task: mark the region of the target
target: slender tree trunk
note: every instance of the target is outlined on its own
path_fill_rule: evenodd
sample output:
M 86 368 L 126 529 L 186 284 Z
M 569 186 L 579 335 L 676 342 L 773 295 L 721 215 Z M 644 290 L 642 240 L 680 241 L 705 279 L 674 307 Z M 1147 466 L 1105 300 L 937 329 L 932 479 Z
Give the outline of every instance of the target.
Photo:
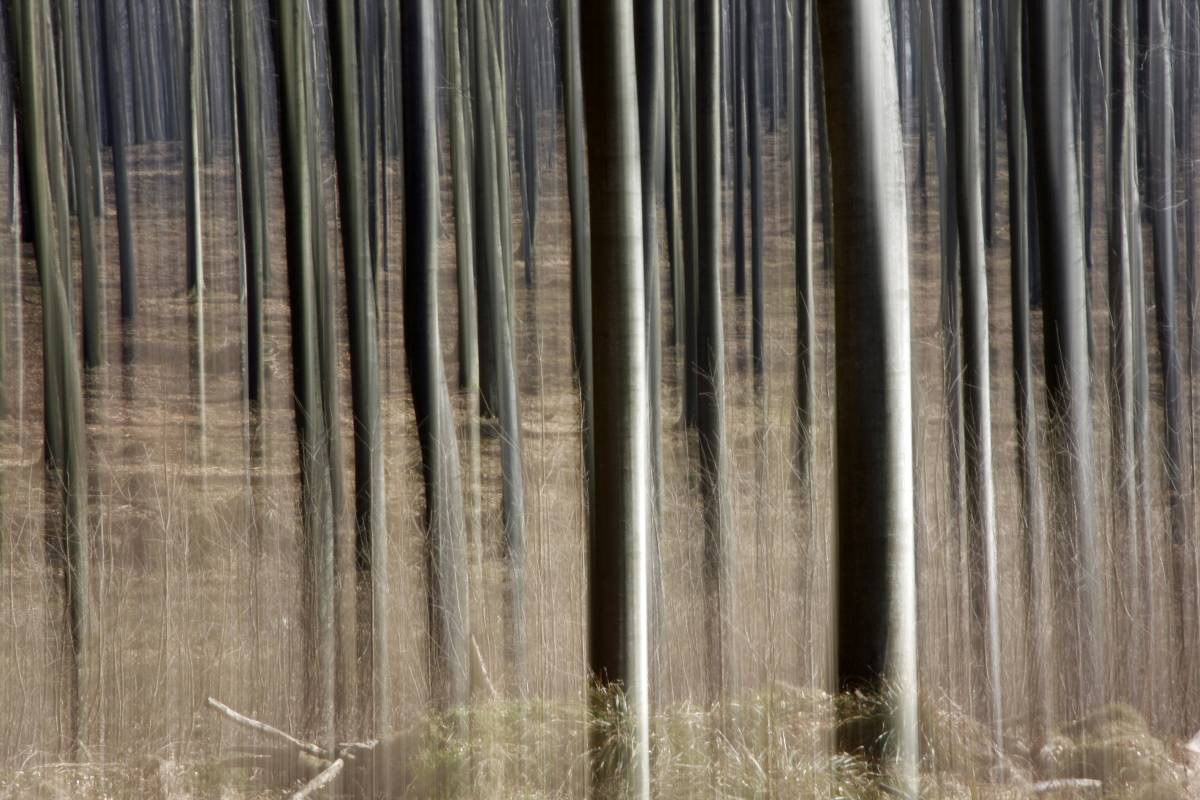
M 684 376 L 684 421 L 689 426 L 696 426 L 698 417 L 698 375 L 699 369 L 697 300 L 699 230 L 697 184 L 698 167 L 696 102 L 697 98 L 695 48 L 695 3 L 682 2 L 677 7 L 680 12 L 678 22 L 679 37 L 676 50 L 680 65 L 680 145 L 682 165 L 683 264 L 685 344 L 683 364 Z
M 1040 213 L 1039 230 L 1043 264 L 1044 352 L 1050 431 L 1054 445 L 1057 490 L 1056 521 L 1066 532 L 1055 539 L 1060 549 L 1053 555 L 1055 606 L 1061 609 L 1059 663 L 1071 665 L 1071 676 L 1077 681 L 1075 697 L 1063 696 L 1062 711 L 1073 716 L 1104 698 L 1104 627 L 1100 616 L 1089 394 L 1084 247 L 1069 65 L 1071 25 L 1070 5 L 1063 2 L 1029 6 L 1030 56 L 1032 101 L 1029 111 L 1035 180 Z
M 327 5 L 327 19 L 331 27 L 330 35 L 334 114 L 334 124 L 350 350 L 354 434 L 356 547 L 359 659 L 362 669 L 361 709 L 376 728 L 384 723 L 389 689 L 386 639 L 381 626 L 386 600 L 386 552 L 387 540 L 382 429 L 380 410 L 378 324 L 376 317 L 377 299 L 368 236 L 359 99 L 359 72 L 355 36 L 355 9 L 352 3 L 331 0 Z M 418 212 L 412 211 L 415 225 Z
M 596 437 L 596 507 L 588 560 L 588 657 L 592 680 L 609 692 L 593 692 L 594 715 L 607 722 L 619 706 L 608 693 L 619 692 L 626 698 L 618 720 L 621 731 L 615 735 L 599 724 L 591 729 L 592 746 L 599 753 L 610 753 L 614 744 L 623 751 L 620 756 L 592 758 L 591 785 L 596 797 L 649 798 L 648 551 L 650 547 L 650 459 L 646 441 L 650 433 L 643 234 L 644 168 L 639 168 L 638 96 L 634 52 L 634 11 L 630 0 L 584 3 L 581 23 L 589 33 L 582 41 L 583 87 L 586 95 L 589 174 L 607 178 L 588 182 L 593 266 L 593 333 L 595 369 L 606 378 L 594 386 Z
M 429 584 L 430 672 L 436 706 L 444 711 L 462 707 L 469 701 L 469 597 L 466 536 L 459 461 L 438 329 L 437 255 L 440 206 L 437 161 L 436 45 L 434 0 L 414 0 L 401 5 L 402 67 L 406 82 L 403 100 L 405 167 L 405 342 L 420 442 L 425 489 L 426 563 Z
M 63 733 L 65 753 L 74 758 L 80 751 L 85 669 L 89 657 L 90 599 L 86 447 L 79 359 L 75 349 L 72 314 L 65 285 L 63 266 L 68 254 L 60 248 L 60 229 L 66 226 L 68 208 L 53 197 L 53 171 L 60 170 L 64 153 L 49 142 L 53 138 L 51 113 L 58 113 L 58 95 L 54 73 L 54 54 L 46 5 L 32 0 L 18 0 L 9 5 L 18 78 L 21 130 L 19 145 L 28 176 L 28 196 L 42 299 L 44 414 L 47 494 L 56 494 L 61 507 L 53 514 L 60 524 L 55 534 L 60 541 L 47 542 L 52 551 L 66 554 L 61 565 L 66 652 L 63 659 L 67 712 Z
M 184 26 L 184 50 L 186 62 L 185 89 L 186 104 L 185 179 L 185 195 L 187 238 L 187 290 L 198 307 L 202 305 L 203 287 L 203 243 L 202 222 L 200 130 L 201 58 L 202 19 L 201 0 L 182 0 L 189 11 Z
M 1171 97 L 1173 60 L 1164 0 L 1149 0 L 1150 60 L 1148 83 L 1150 92 L 1148 189 L 1152 228 L 1156 325 L 1163 392 L 1164 448 L 1169 529 L 1172 552 L 1169 564 L 1172 604 L 1172 626 L 1178 663 L 1173 666 L 1180 691 L 1187 691 L 1187 672 L 1194 637 L 1187 627 L 1193 611 L 1187 538 L 1187 512 L 1183 495 L 1183 446 L 1181 370 L 1176 302 L 1177 241 L 1174 182 L 1175 163 L 1174 114 Z
M 1125 653 L 1119 687 L 1138 703 L 1146 672 L 1143 602 L 1141 596 L 1143 557 L 1141 550 L 1139 491 L 1135 442 L 1135 381 L 1132 264 L 1137 248 L 1134 241 L 1141 234 L 1137 192 L 1132 11 L 1132 0 L 1109 0 L 1112 7 L 1108 65 L 1108 129 L 1106 145 L 1108 212 L 1108 285 L 1110 328 L 1110 401 L 1112 408 L 1112 494 L 1116 511 L 1114 529 L 1119 540 L 1113 544 L 1123 556 L 1118 559 L 1119 608 L 1123 609 L 1117 643 Z
M 1028 716 L 1032 747 L 1039 748 L 1047 736 L 1050 705 L 1047 681 L 1044 672 L 1050 665 L 1050 654 L 1046 571 L 1049 559 L 1040 470 L 1039 441 L 1030 326 L 1029 274 L 1030 234 L 1028 221 L 1028 146 L 1025 129 L 1024 84 L 1025 63 L 1027 58 L 1023 32 L 1024 0 L 1014 0 L 1007 8 L 1007 103 L 1010 217 L 1010 274 L 1012 302 L 1014 406 L 1017 426 L 1017 466 L 1021 497 L 1021 518 L 1024 531 L 1024 567 L 1027 584 L 1026 621 L 1026 656 L 1028 681 Z
M 816 321 L 813 287 L 813 254 L 812 235 L 813 199 L 811 107 L 812 101 L 812 25 L 811 0 L 796 0 L 795 16 L 793 78 L 794 98 L 791 107 L 793 170 L 793 222 L 795 246 L 797 336 L 795 443 L 795 469 L 803 488 L 811 478 L 813 425 L 816 408 L 814 349 Z
M 456 246 L 455 244 L 458 312 L 459 385 L 464 394 L 467 431 L 467 497 L 466 520 L 469 553 L 472 567 L 471 582 L 481 589 L 483 580 L 482 559 L 483 554 L 481 492 L 478 318 L 475 273 L 475 235 L 472 199 L 470 146 L 464 113 L 465 80 L 462 65 L 463 46 L 457 0 L 442 0 L 443 48 L 450 94 L 449 115 Z
M 111 142 L 118 231 L 121 299 L 121 317 L 124 322 L 133 322 L 136 311 L 136 272 L 126 148 L 128 141 L 124 101 L 125 83 L 122 54 L 119 47 L 100 46 L 105 68 L 105 102 Z M 102 42 L 119 41 L 119 17 L 118 5 L 123 5 L 122 0 L 99 0 L 104 4 L 100 14 Z
M 726 440 L 724 340 L 720 283 L 721 223 L 719 53 L 720 18 L 717 0 L 699 0 L 696 9 L 695 44 L 696 63 L 697 271 L 697 423 L 701 469 L 701 488 L 704 522 L 703 589 L 706 600 L 705 622 L 708 659 L 709 704 L 722 700 L 734 687 L 734 654 L 732 648 L 733 603 L 728 484 L 728 448 Z
M 313 654 L 306 668 L 307 705 L 311 710 L 312 726 L 326 746 L 332 747 L 334 740 L 337 656 L 335 642 L 335 550 L 336 532 L 331 476 L 334 462 L 331 453 L 320 341 L 326 318 L 322 312 L 318 271 L 322 264 L 317 252 L 324 242 L 316 229 L 320 206 L 315 191 L 314 149 L 309 138 L 317 128 L 311 88 L 311 49 L 313 30 L 306 11 L 289 0 L 276 0 L 273 7 L 280 113 L 280 130 L 292 339 L 294 402 L 299 451 L 304 555 L 303 572 L 305 652 Z
M 639 114 L 641 197 L 640 209 L 643 249 L 648 407 L 649 498 L 650 520 L 648 551 L 647 555 L 651 593 L 650 612 L 652 640 L 657 676 L 665 670 L 665 651 L 659 647 L 665 642 L 665 595 L 661 559 L 661 513 L 663 497 L 662 432 L 662 334 L 661 293 L 657 215 L 657 188 L 663 165 L 663 4 L 662 0 L 637 0 L 634 22 L 637 66 L 637 94 Z
M 747 0 L 748 22 L 745 29 L 747 122 L 746 133 L 750 172 L 751 262 L 750 266 L 751 290 L 752 367 L 759 384 L 764 370 L 765 326 L 763 255 L 764 240 L 763 177 L 760 95 L 761 63 L 760 55 L 761 3 L 765 0 Z M 773 107 L 768 118 L 773 118 Z M 768 99 L 774 94 L 768 90 Z
M 953 129 L 959 242 L 958 259 L 962 291 L 962 386 L 965 457 L 967 481 L 969 620 L 971 652 L 974 660 L 971 698 L 977 715 L 991 727 L 997 757 L 1003 748 L 1002 700 L 1001 696 L 998 574 L 995 522 L 995 499 L 992 472 L 990 370 L 984 212 L 981 197 L 984 181 L 980 168 L 985 154 L 981 152 L 978 65 L 981 59 L 977 41 L 977 6 L 974 2 L 948 3 L 950 28 L 946 31 L 952 73 Z
M 579 50 L 579 0 L 562 0 L 561 58 L 563 75 L 565 141 L 567 156 L 568 182 L 568 199 L 571 222 L 571 296 L 573 363 L 580 390 L 583 463 L 589 532 L 594 526 L 595 494 L 592 327 L 591 266 L 591 247 L 587 180 L 585 172 L 582 83 Z
M 263 140 L 259 59 L 257 55 L 256 19 L 253 10 L 254 0 L 234 0 L 234 13 L 230 20 L 234 30 L 233 42 L 237 108 L 237 134 L 246 258 L 247 362 L 247 389 L 251 409 L 260 409 L 265 397 L 264 326 L 264 306 L 266 277 L 270 262 L 265 167 L 265 154 Z
M 100 278 L 99 251 L 96 241 L 96 224 L 93 200 L 96 173 L 90 155 L 96 146 L 92 137 L 95 131 L 90 125 L 84 87 L 85 75 L 80 54 L 80 37 L 77 25 L 75 4 L 73 0 L 61 4 L 60 9 L 64 88 L 70 137 L 72 166 L 75 178 L 75 206 L 78 219 L 81 263 L 83 350 L 84 367 L 92 368 L 104 363 L 104 305 Z
M 863 731 L 863 737 L 852 736 L 850 727 L 839 728 L 839 749 L 865 748 L 894 772 L 902 792 L 916 790 L 916 619 L 912 457 L 910 327 L 905 188 L 897 93 L 890 34 L 891 16 L 885 0 L 823 0 L 818 4 L 832 162 L 835 227 L 835 298 L 837 430 L 837 540 L 836 574 L 837 684 L 839 691 L 861 690 L 878 697 L 887 686 L 891 694 L 880 730 Z
M 515 20 L 519 26 L 515 56 L 518 63 L 520 85 L 519 90 L 520 102 L 517 109 L 519 138 L 518 145 L 523 204 L 523 236 L 522 251 L 524 262 L 524 280 L 526 288 L 533 288 L 535 279 L 535 258 L 538 208 L 538 110 L 535 83 L 535 22 L 530 9 L 530 0 L 516 0 Z

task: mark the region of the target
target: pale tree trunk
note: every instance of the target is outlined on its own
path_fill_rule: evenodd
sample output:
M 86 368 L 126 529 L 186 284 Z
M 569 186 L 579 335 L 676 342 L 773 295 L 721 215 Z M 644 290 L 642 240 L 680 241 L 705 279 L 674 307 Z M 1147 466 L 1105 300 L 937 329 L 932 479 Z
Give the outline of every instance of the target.
M 466 521 L 472 583 L 481 589 L 483 577 L 482 558 L 483 553 L 481 496 L 479 366 L 477 303 L 475 275 L 475 236 L 471 179 L 471 160 L 464 111 L 465 76 L 462 65 L 463 46 L 457 0 L 443 0 L 443 45 L 450 96 L 449 100 L 450 150 L 453 188 L 458 326 L 459 384 L 464 396 L 467 431 L 467 490 Z
M 598 752 L 609 754 L 615 744 L 622 755 L 591 759 L 591 789 L 596 797 L 650 798 L 648 666 L 648 559 L 650 516 L 649 401 L 642 217 L 644 196 L 639 151 L 637 80 L 634 53 L 634 11 L 630 0 L 589 1 L 582 6 L 581 24 L 588 34 L 581 42 L 583 85 L 586 100 L 589 174 L 606 178 L 588 182 L 592 247 L 593 355 L 596 372 L 606 377 L 594 385 L 595 414 L 596 504 L 588 558 L 588 662 L 592 680 L 608 692 L 593 692 L 594 711 L 603 719 L 618 712 L 618 735 L 603 726 L 594 726 L 589 737 Z M 610 692 L 624 693 L 624 709 L 611 699 Z
M 859 690 L 875 696 L 888 692 L 879 728 L 855 737 L 852 727 L 839 727 L 839 750 L 864 749 L 894 775 L 901 792 L 915 792 L 917 744 L 916 608 L 909 284 L 905 186 L 896 79 L 891 49 L 890 14 L 885 0 L 822 0 L 818 3 L 833 184 L 837 440 L 836 683 L 839 692 Z
M 663 0 L 638 0 L 635 6 L 635 31 L 639 120 L 642 227 L 647 364 L 650 480 L 649 491 L 650 514 L 649 569 L 652 598 L 650 602 L 655 675 L 665 677 L 664 622 L 666 611 L 661 559 L 661 532 L 663 489 L 662 438 L 662 374 L 661 294 L 657 213 L 657 184 L 662 173 L 663 107 Z

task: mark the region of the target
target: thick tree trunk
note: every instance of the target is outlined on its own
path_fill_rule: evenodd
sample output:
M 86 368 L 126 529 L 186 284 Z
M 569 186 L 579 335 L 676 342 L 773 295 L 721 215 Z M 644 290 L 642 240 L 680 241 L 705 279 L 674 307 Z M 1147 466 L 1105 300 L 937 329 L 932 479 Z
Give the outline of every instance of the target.
M 592 692 L 598 723 L 590 733 L 593 749 L 606 755 L 592 758 L 591 785 L 595 797 L 650 798 L 648 632 L 648 552 L 650 545 L 650 506 L 649 401 L 643 234 L 644 170 L 639 167 L 638 97 L 634 52 L 634 10 L 630 0 L 584 3 L 581 26 L 590 33 L 582 42 L 583 86 L 587 103 L 588 173 L 606 178 L 589 182 L 592 264 L 593 334 L 595 369 L 606 378 L 594 385 L 596 437 L 596 505 L 588 559 L 588 661 L 592 679 L 608 692 Z M 612 732 L 610 715 L 623 706 L 613 702 L 610 692 L 620 692 L 626 698 L 617 735 Z M 613 757 L 614 745 L 623 752 Z
M 916 626 L 910 328 L 905 187 L 896 79 L 892 60 L 889 10 L 884 0 L 823 0 L 818 4 L 832 162 L 835 229 L 835 296 L 837 431 L 837 540 L 836 575 L 837 687 L 840 692 L 861 690 L 879 698 L 888 687 L 887 712 L 880 717 L 882 728 L 854 736 L 850 725 L 839 728 L 839 749 L 864 749 L 894 772 L 902 793 L 915 791 L 917 743 L 916 690 Z

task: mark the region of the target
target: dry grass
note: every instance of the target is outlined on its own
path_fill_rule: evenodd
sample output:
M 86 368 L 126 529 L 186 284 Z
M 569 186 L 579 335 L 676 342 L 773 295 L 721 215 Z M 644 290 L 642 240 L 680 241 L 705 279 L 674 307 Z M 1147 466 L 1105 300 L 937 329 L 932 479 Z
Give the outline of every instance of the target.
M 278 797 L 306 766 L 223 724 L 202 705 L 209 694 L 290 731 L 303 731 L 294 442 L 281 210 L 272 217 L 273 266 L 268 282 L 268 402 L 263 415 L 266 463 L 251 477 L 241 384 L 242 315 L 239 304 L 232 184 L 224 154 L 206 171 L 207 403 L 201 425 L 183 285 L 182 204 L 175 147 L 141 147 L 134 179 L 141 301 L 138 324 L 123 333 L 117 323 L 116 232 L 111 215 L 105 230 L 110 365 L 88 381 L 97 642 L 88 663 L 82 764 L 61 764 L 57 577 L 45 561 L 41 471 L 40 305 L 30 255 L 0 275 L 1 303 L 23 307 L 22 336 L 9 333 L 8 371 L 24 380 L 11 418 L 0 420 L 0 797 L 152 797 L 162 792 L 164 763 L 186 796 Z M 679 423 L 678 359 L 670 347 L 665 354 L 663 552 L 667 607 L 654 694 L 653 777 L 657 796 L 876 798 L 890 796 L 862 761 L 827 755 L 833 720 L 828 687 L 832 496 L 832 308 L 828 271 L 818 272 L 818 402 L 813 483 L 801 491 L 792 467 L 793 288 L 785 138 L 767 140 L 767 371 L 757 394 L 749 370 L 749 304 L 727 289 L 726 315 L 737 665 L 729 701 L 707 709 L 694 442 Z M 448 741 L 442 722 L 428 717 L 419 465 L 404 367 L 400 285 L 401 224 L 395 201 L 388 245 L 393 259 L 381 285 L 390 581 L 386 628 L 394 655 L 394 704 L 384 725 L 410 797 L 449 793 L 446 775 L 466 768 L 476 797 L 581 797 L 587 764 L 584 629 L 584 538 L 578 407 L 571 379 L 567 219 L 561 153 L 543 172 L 537 289 L 517 291 L 521 394 L 527 495 L 527 701 L 513 701 L 501 617 L 497 442 L 483 438 L 482 586 L 473 587 L 474 632 L 501 699 L 480 695 L 470 708 L 467 739 Z M 1009 782 L 993 785 L 991 744 L 967 707 L 963 576 L 946 479 L 946 429 L 937 316 L 937 218 L 913 196 L 910 209 L 915 386 L 924 798 L 1027 798 L 1031 751 L 1023 733 L 1028 673 L 1045 666 L 1026 663 L 1021 531 L 1014 458 L 1004 199 L 990 265 L 994 430 L 1001 574 L 1002 682 L 1007 702 Z M 1183 765 L 1173 743 L 1192 706 L 1165 678 L 1175 643 L 1161 618 L 1154 629 L 1142 709 L 1061 729 L 1049 744 L 1055 776 L 1101 778 L 1108 798 L 1162 800 L 1182 796 Z M 443 205 L 442 331 L 449 375 L 456 374 L 452 218 L 448 198 Z M 1099 517 L 1108 520 L 1106 398 L 1099 380 L 1094 393 Z M 1151 574 L 1165 576 L 1166 536 L 1156 515 Z M 1105 524 L 1105 571 L 1111 576 L 1122 533 Z M 1050 676 L 1063 693 L 1075 690 L 1075 672 L 1057 662 Z M 342 432 L 350 478 L 349 384 L 344 375 Z M 349 564 L 352 522 L 340 520 L 341 563 Z M 342 738 L 364 738 L 361 722 L 348 712 Z M 1160 509 L 1161 469 L 1155 464 L 1148 489 Z M 1096 312 L 1097 354 L 1106 353 L 1106 328 Z M 353 664 L 345 658 L 346 698 L 355 697 Z M 1101 270 L 1095 271 L 1095 308 L 1103 308 Z M 1122 613 L 1109 591 L 1108 619 Z

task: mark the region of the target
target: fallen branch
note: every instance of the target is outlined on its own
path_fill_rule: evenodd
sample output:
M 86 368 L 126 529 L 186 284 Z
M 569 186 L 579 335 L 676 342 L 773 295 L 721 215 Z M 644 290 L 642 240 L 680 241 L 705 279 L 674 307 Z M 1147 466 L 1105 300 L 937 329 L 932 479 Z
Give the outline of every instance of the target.
M 330 783 L 342 772 L 344 765 L 344 760 L 339 757 L 297 792 L 293 794 L 291 800 L 304 800 Z
M 329 752 L 316 744 L 300 740 L 283 731 L 268 724 L 251 718 L 237 712 L 210 696 L 206 701 L 210 707 L 232 721 L 263 734 L 276 738 L 316 757 L 327 761 L 331 760 Z
M 1060 779 L 1041 781 L 1034 784 L 1032 788 L 1034 793 L 1041 794 L 1054 791 L 1073 790 L 1083 790 L 1094 789 L 1098 791 L 1102 788 L 1102 782 L 1095 779 L 1074 778 L 1076 779 Z

